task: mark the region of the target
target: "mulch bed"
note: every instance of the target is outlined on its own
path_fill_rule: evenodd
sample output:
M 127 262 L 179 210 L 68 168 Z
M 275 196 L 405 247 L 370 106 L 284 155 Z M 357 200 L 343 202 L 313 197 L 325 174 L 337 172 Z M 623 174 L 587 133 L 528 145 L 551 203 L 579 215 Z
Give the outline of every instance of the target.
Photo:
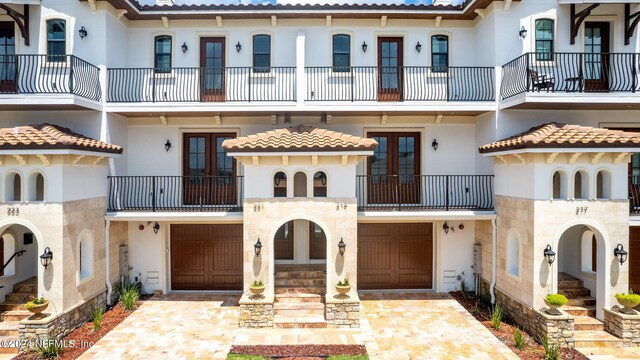
M 367 355 L 365 345 L 261 345 L 257 346 L 241 345 L 235 345 L 230 348 L 230 353 L 254 355 L 260 355 L 274 358 L 290 360 L 307 360 L 324 359 L 328 356 L 333 355 Z
M 518 327 L 507 319 L 503 319 L 502 323 L 498 331 L 492 327 L 490 309 L 481 305 L 473 293 L 467 293 L 466 297 L 459 291 L 450 293 L 460 304 L 490 331 L 497 338 L 511 349 L 516 355 L 525 360 L 544 359 L 544 348 L 532 336 L 521 329 L 520 330 L 524 336 L 526 345 L 523 350 L 519 350 L 515 347 L 514 338 L 514 332 Z M 586 356 L 574 349 L 562 348 L 560 353 L 561 359 L 572 360 L 589 360 Z

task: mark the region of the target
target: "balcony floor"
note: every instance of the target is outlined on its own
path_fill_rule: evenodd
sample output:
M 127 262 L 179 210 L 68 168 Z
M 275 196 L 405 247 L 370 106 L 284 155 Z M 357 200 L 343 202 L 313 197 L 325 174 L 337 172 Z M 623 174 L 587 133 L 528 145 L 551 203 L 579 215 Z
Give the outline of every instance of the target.
M 516 95 L 500 102 L 500 109 L 537 109 L 560 110 L 640 110 L 640 97 L 638 93 L 624 92 L 618 92 L 600 93 L 594 92 L 590 93 L 568 92 L 551 92 L 542 91 L 538 92 L 530 92 Z

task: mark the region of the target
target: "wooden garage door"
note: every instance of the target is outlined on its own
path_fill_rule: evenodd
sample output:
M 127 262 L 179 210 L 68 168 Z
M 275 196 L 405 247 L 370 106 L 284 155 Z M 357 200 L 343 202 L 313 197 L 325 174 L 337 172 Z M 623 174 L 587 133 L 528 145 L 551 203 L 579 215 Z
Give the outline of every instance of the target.
M 629 227 L 629 248 L 628 252 L 629 276 L 629 288 L 633 289 L 634 293 L 640 293 L 640 227 Z
M 171 225 L 171 290 L 242 290 L 243 278 L 242 232 L 242 224 L 216 225 L 180 225 Z
M 358 224 L 358 289 L 432 289 L 432 250 L 432 223 L 405 223 L 403 224 Z

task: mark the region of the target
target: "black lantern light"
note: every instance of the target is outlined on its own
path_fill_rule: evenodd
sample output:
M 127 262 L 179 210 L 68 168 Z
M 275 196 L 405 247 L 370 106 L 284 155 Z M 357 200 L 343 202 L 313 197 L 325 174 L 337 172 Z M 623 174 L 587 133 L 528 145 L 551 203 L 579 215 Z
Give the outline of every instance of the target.
M 172 145 L 169 139 L 167 139 L 167 140 L 164 146 L 165 146 L 165 150 L 168 152 L 171 149 Z
M 78 31 L 80 38 L 83 39 L 88 35 L 88 33 L 85 27 L 83 25 Z
M 187 42 L 183 42 L 182 46 L 181 44 L 181 49 L 183 53 L 183 54 L 187 52 L 188 51 L 188 47 L 186 43 Z
M 519 31 L 519 35 L 521 39 L 525 39 L 527 35 L 527 31 L 523 25 Z
M 553 251 L 550 245 L 547 245 L 544 250 L 544 256 L 549 264 L 550 267 L 555 260 L 556 253 Z
M 327 177 L 325 173 L 323 171 L 320 175 L 320 180 L 322 185 L 325 186 L 326 186 L 327 182 Z
M 621 265 L 625 262 L 626 262 L 628 256 L 628 252 L 624 250 L 624 248 L 622 244 L 618 244 L 614 250 L 614 255 L 620 263 Z
M 417 42 L 416 47 L 415 45 L 415 50 L 419 53 L 421 52 L 422 44 L 421 46 L 420 42 Z
M 156 221 L 154 227 L 153 225 L 153 230 L 155 234 L 158 234 L 160 227 L 159 223 L 157 222 Z
M 338 244 L 340 256 L 344 256 L 345 251 L 346 247 L 346 243 L 344 242 L 342 238 Z
M 42 266 L 46 269 L 50 264 L 53 257 L 53 254 L 49 247 L 46 247 L 42 255 L 40 255 L 40 261 Z
M 447 223 L 448 222 L 445 222 L 442 227 L 446 235 L 447 233 L 448 235 L 450 228 Z
M 367 42 L 363 42 L 362 47 L 362 51 L 366 53 L 368 45 L 365 43 Z
M 434 138 L 431 145 L 435 152 L 436 151 L 437 151 L 439 145 L 436 139 Z
M 257 242 L 254 245 L 254 249 L 256 256 L 260 256 L 262 246 L 263 246 L 259 238 L 258 238 Z
M 235 46 L 237 53 L 239 53 L 241 51 L 242 47 L 240 43 L 241 42 L 237 42 L 237 44 Z

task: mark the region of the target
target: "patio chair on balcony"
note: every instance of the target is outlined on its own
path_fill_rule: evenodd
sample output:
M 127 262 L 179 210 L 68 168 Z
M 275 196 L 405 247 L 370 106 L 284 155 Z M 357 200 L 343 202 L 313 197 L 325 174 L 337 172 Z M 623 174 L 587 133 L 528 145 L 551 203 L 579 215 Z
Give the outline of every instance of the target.
M 552 91 L 555 84 L 555 80 L 553 76 L 548 74 L 539 74 L 536 70 L 528 69 L 528 72 L 532 82 L 531 83 L 532 90 L 537 90 L 538 92 L 541 90 L 547 90 L 547 93 L 551 89 Z

